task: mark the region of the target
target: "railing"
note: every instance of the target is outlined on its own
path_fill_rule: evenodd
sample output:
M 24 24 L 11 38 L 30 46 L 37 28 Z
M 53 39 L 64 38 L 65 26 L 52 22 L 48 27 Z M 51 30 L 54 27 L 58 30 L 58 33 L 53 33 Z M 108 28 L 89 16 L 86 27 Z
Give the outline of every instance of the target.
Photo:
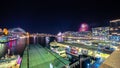
M 74 68 L 80 64 L 80 61 L 78 61 L 74 62 L 74 63 L 70 65 L 70 68 Z

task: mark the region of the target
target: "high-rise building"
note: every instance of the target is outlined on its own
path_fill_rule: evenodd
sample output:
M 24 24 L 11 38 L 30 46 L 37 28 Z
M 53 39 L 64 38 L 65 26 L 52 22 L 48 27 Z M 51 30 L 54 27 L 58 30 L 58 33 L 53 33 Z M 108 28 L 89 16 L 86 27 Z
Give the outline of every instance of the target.
M 97 28 L 92 28 L 92 35 L 93 39 L 108 40 L 109 38 L 108 39 L 109 31 L 109 27 L 95 27 Z
M 115 19 L 117 20 L 111 20 L 110 23 L 110 29 L 109 33 L 110 33 L 109 39 L 113 41 L 120 41 L 120 19 Z

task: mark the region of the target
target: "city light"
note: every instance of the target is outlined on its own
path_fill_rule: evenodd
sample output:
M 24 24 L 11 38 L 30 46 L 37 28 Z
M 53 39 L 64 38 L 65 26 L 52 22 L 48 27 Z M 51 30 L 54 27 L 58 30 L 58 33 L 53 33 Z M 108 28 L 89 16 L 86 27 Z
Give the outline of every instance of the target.
M 7 65 L 11 66 L 9 67 L 16 66 L 14 67 L 18 66 L 18 68 L 21 66 L 24 67 L 24 65 L 26 61 L 26 59 L 28 59 L 32 61 L 30 58 L 35 59 L 37 58 L 38 62 L 39 61 L 38 63 L 42 62 L 46 62 L 41 58 L 48 58 L 46 55 L 54 57 L 55 60 L 56 58 L 52 55 L 57 55 L 57 60 L 58 58 L 62 59 L 67 62 L 66 64 L 71 67 L 72 67 L 73 66 L 71 64 L 75 64 L 74 66 L 79 66 L 82 62 L 83 68 L 85 66 L 89 68 L 92 66 L 96 68 L 100 67 L 104 61 L 108 59 L 109 56 L 116 51 L 120 51 L 119 46 L 118 47 L 120 38 L 118 30 L 119 30 L 119 28 L 109 27 L 96 27 L 91 29 L 93 30 L 88 31 L 88 26 L 86 23 L 82 23 L 78 32 L 72 31 L 68 31 L 61 33 L 60 31 L 59 33 L 55 35 L 49 34 L 40 33 L 36 33 L 30 34 L 32 33 L 27 32 L 21 28 L 14 28 L 9 30 L 5 29 L 3 30 L 4 34 L 0 33 L 2 34 L 0 37 L 0 43 L 4 43 L 2 44 L 0 44 L 0 56 L 3 61 L 3 59 L 7 61 L 6 59 L 13 59 L 14 57 L 14 60 L 11 60 L 10 64 L 8 63 Z M 55 63 L 53 64 L 54 61 L 49 61 L 49 63 L 52 63 L 54 67 L 56 62 L 60 63 L 62 62 L 60 61 L 55 61 Z M 3 53 L 5 49 L 6 46 L 6 55 L 3 55 Z M 17 57 L 17 55 L 22 55 L 19 53 L 24 53 L 23 56 L 24 57 L 20 56 Z M 32 57 L 29 57 L 24 55 L 27 55 L 34 56 Z M 27 47 L 30 50 L 26 51 L 28 49 L 24 49 Z M 62 63 L 63 64 L 59 66 L 64 66 L 66 65 Z M 38 57 L 38 55 L 41 56 L 42 54 L 42 57 Z M 26 42 L 28 42 L 28 43 L 26 46 Z M 85 60 L 80 60 L 81 58 Z M 45 66 L 48 65 L 50 64 L 46 64 Z M 18 48 L 18 44 L 20 45 Z M 36 56 L 36 58 L 33 58 L 35 56 Z M 29 51 L 29 54 L 25 54 L 28 53 Z M 45 60 L 48 61 L 49 59 Z M 40 61 L 38 60 L 42 60 L 43 61 Z M 54 39 L 51 38 L 55 37 L 54 38 Z M 44 44 L 43 45 L 39 45 L 42 44 Z M 27 45 L 28 45 L 30 46 L 28 47 Z M 43 48 L 42 46 L 43 46 L 45 47 Z M 54 58 L 50 59 L 52 60 Z M 34 63 L 35 65 L 37 64 L 35 63 Z M 3 57 L 6 56 L 5 58 Z M 84 57 L 79 57 L 82 56 Z M 27 62 L 30 63 L 32 62 Z M 71 63 L 70 65 L 70 61 Z M 79 61 L 80 63 L 78 63 Z M 30 64 L 29 66 L 31 66 Z M 25 47 L 22 47 L 23 46 Z M 19 54 L 16 54 L 17 53 Z M 54 53 L 56 54 L 53 54 Z M 36 55 L 37 53 L 37 56 Z M 44 57 L 43 56 L 44 54 Z M 15 58 L 16 57 L 18 58 Z M 14 62 L 15 61 L 17 62 Z
M 80 26 L 79 30 L 80 32 L 83 31 L 87 31 L 89 27 L 88 26 L 86 23 L 82 23 Z
M 5 28 L 4 27 L 3 32 L 6 36 L 8 33 L 8 32 L 7 28 Z
M 0 13 L 0 68 L 120 68 L 120 1 L 116 2 L 115 0 L 109 1 L 104 0 L 102 3 L 102 1 L 94 0 L 96 1 L 88 0 L 89 1 L 81 0 L 76 1 L 70 0 L 57 0 L 51 1 L 52 0 L 47 1 L 41 0 L 34 1 L 36 0 L 27 0 L 29 1 L 24 0 L 20 1 L 16 0 L 16 1 L 11 0 L 5 1 L 7 0 L 1 0 Z

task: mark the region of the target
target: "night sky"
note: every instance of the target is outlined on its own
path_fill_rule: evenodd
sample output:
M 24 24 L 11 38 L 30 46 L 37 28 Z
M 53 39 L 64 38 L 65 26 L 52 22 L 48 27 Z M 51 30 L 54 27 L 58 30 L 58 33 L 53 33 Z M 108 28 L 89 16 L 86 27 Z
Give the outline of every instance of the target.
M 114 0 L 103 1 L 93 0 L 78 0 L 80 1 L 72 0 L 48 0 L 50 1 L 44 0 L 37 0 L 39 1 L 33 0 L 34 1 L 28 0 L 14 0 L 16 1 L 10 0 L 2 0 L 4 1 L 0 2 L 0 27 L 2 28 L 6 27 L 9 28 L 20 27 L 24 29 L 29 32 L 34 33 L 32 32 L 46 33 L 50 33 L 55 34 L 61 31 L 61 32 L 68 31 L 78 31 L 79 28 L 81 23 L 87 23 L 91 29 L 91 27 L 105 26 L 109 26 L 109 21 L 113 19 L 117 19 L 120 18 L 120 6 L 119 2 L 118 2 Z

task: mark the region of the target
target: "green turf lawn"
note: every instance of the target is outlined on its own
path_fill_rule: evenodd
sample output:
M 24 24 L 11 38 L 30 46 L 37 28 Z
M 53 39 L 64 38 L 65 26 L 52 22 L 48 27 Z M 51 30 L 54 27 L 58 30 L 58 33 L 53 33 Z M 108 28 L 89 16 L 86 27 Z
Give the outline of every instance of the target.
M 24 54 L 22 59 L 21 68 L 27 68 L 27 51 L 25 49 Z
M 64 66 L 69 64 L 70 62 L 64 59 L 60 56 L 55 53 L 52 52 L 46 48 L 44 48 L 38 44 L 39 45 L 29 45 L 29 61 L 27 61 L 27 53 L 26 52 L 28 51 L 24 51 L 23 59 L 21 64 L 21 68 L 27 68 L 27 63 L 29 63 L 29 68 L 50 68 L 50 62 L 52 64 L 54 68 L 62 68 Z

